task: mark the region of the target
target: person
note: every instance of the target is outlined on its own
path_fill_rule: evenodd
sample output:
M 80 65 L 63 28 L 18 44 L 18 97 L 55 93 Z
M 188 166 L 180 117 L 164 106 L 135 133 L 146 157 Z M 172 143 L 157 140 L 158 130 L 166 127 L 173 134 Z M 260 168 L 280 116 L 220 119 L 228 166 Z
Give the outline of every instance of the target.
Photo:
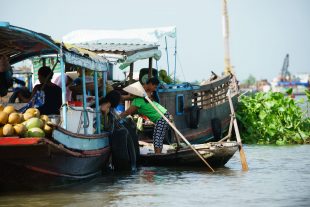
M 78 76 L 77 78 L 73 79 L 72 85 L 71 83 L 69 87 L 69 88 L 72 92 L 72 100 L 78 100 L 79 94 L 80 96 L 83 92 L 82 75 L 82 69 L 78 68 L 77 72 Z M 86 76 L 86 87 L 87 93 L 94 95 L 95 87 L 94 83 L 93 78 L 90 74 L 91 73 L 90 71 L 92 70 L 86 70 L 85 74 Z M 102 92 L 103 80 L 102 78 L 98 78 L 97 80 L 98 86 L 98 91 L 100 95 Z M 110 83 L 106 82 L 105 89 L 107 93 L 108 93 L 114 89 L 112 85 Z
M 106 96 L 100 100 L 100 107 L 101 111 L 103 114 L 107 114 L 110 110 L 110 108 L 115 108 L 119 105 L 121 98 L 121 93 L 115 90 L 110 90 L 112 91 L 108 92 Z
M 50 67 L 46 66 L 42 66 L 38 71 L 38 77 L 40 84 L 35 85 L 35 87 L 34 87 L 30 98 L 25 97 L 24 98 L 22 94 L 18 94 L 18 98 L 23 102 L 28 102 L 32 100 L 32 99 L 35 95 L 40 90 L 44 92 L 44 101 L 43 105 L 39 106 L 38 109 L 39 110 L 41 114 L 49 115 L 54 114 L 60 114 L 60 108 L 62 104 L 62 91 L 60 87 L 55 84 L 51 82 L 51 80 L 53 76 L 53 72 Z
M 154 150 L 156 154 L 160 154 L 161 153 L 166 132 L 168 128 L 168 124 L 165 120 L 148 101 L 141 97 L 135 97 L 132 102 L 131 106 L 125 111 L 120 114 L 120 117 L 123 118 L 127 116 L 137 112 L 138 114 L 143 115 L 147 117 L 155 124 L 153 134 L 153 138 Z M 155 78 L 152 78 L 147 81 L 147 83 L 143 86 L 145 90 L 149 97 L 152 97 L 153 93 L 155 92 L 157 87 L 159 83 L 159 80 Z M 153 103 L 165 117 L 169 119 L 170 118 L 170 114 L 167 109 L 155 101 L 153 101 Z
M 0 55 L 0 96 L 2 97 L 7 95 L 8 91 L 9 88 L 13 86 L 13 73 L 12 68 L 10 64 L 7 56 L 5 55 Z
M 73 82 L 73 80 L 70 76 L 72 75 L 69 73 L 65 73 L 66 90 L 66 102 L 72 100 L 72 92 L 69 87 L 70 87 Z M 51 81 L 55 84 L 61 88 L 62 86 L 61 74 L 57 74 Z
M 100 100 L 99 102 L 101 111 L 104 116 L 102 118 L 102 127 L 106 129 L 109 129 L 107 128 L 111 127 L 111 121 L 113 121 L 113 117 L 112 119 L 108 118 L 111 117 L 108 115 L 116 116 L 116 114 L 112 111 L 111 110 L 111 108 L 114 109 L 118 106 L 121 100 L 121 93 L 116 90 L 111 90 L 111 91 L 107 93 L 107 95 L 101 99 Z M 110 111 L 111 113 L 109 114 Z
M 150 99 L 155 101 L 158 102 L 159 102 L 159 98 L 157 92 L 157 88 L 160 83 L 159 79 L 158 79 L 154 77 L 153 77 L 148 80 L 147 81 L 143 86 L 143 87 L 145 90 L 147 94 Z
M 149 79 L 148 79 L 144 85 L 143 83 L 143 87 L 145 91 L 150 99 L 156 101 L 157 103 L 159 102 L 159 98 L 156 89 L 157 91 L 157 88 L 160 83 L 159 79 L 153 77 Z M 122 99 L 125 100 L 131 100 L 135 98 L 135 96 L 131 94 L 127 94 L 129 95 L 122 95 Z

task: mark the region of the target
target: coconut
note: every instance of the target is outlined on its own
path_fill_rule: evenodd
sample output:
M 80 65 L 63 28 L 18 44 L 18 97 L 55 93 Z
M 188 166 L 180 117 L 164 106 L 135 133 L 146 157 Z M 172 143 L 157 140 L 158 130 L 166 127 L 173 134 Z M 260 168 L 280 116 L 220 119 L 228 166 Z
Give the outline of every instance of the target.
M 14 129 L 12 125 L 11 124 L 7 124 L 3 126 L 3 135 L 6 136 L 12 136 L 14 133 Z
M 25 121 L 22 113 L 19 113 L 20 119 L 21 117 L 21 122 L 20 123 L 24 122 Z
M 13 124 L 17 124 L 21 123 L 22 120 L 20 114 L 16 112 L 14 112 L 10 114 L 8 118 L 8 123 Z
M 6 112 L 2 111 L 0 111 L 0 124 L 5 125 L 3 124 L 7 124 L 8 118 L 8 114 Z
M 8 106 L 4 107 L 3 111 L 7 113 L 8 115 L 16 111 L 13 105 L 6 105 Z
M 24 113 L 23 116 L 23 118 L 25 121 L 30 119 L 31 118 L 35 117 L 35 115 L 31 113 Z
M 44 121 L 45 123 L 49 121 L 49 117 L 46 115 L 42 115 L 41 114 L 40 119 Z
M 39 128 L 36 127 L 34 128 L 29 129 L 26 133 L 26 137 L 45 137 L 45 134 L 43 130 Z
M 28 121 L 27 119 L 26 126 L 26 127 L 28 130 L 32 128 L 41 128 L 45 125 L 43 125 L 43 121 L 41 119 L 34 117 L 32 119 L 31 117 Z
M 46 124 L 45 124 L 43 128 L 44 132 L 47 134 L 51 134 L 53 130 L 54 129 L 50 126 Z
M 12 128 L 14 128 L 15 134 L 20 135 L 24 135 L 24 134 L 27 130 L 27 128 L 22 124 L 17 124 Z
M 46 123 L 46 124 L 52 127 L 56 125 L 52 122 L 50 121 L 49 121 L 47 122 Z
M 40 111 L 36 108 L 30 108 L 26 110 L 25 113 L 29 113 L 33 114 L 33 117 L 35 117 L 39 118 L 40 116 Z

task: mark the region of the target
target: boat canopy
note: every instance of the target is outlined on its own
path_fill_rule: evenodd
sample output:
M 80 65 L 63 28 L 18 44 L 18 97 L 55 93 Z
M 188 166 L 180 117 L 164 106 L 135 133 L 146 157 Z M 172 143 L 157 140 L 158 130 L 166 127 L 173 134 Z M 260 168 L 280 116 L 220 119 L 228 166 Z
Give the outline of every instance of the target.
M 0 22 L 0 56 L 4 55 L 8 57 L 10 64 L 13 64 L 32 57 L 37 56 L 52 54 L 60 54 L 61 49 L 64 57 L 65 62 L 93 70 L 102 71 L 107 71 L 108 69 L 107 59 L 101 57 L 96 54 L 92 52 L 78 47 L 73 45 L 67 44 L 61 44 L 61 42 L 53 40 L 50 36 L 23 28 L 11 25 L 7 22 Z
M 77 46 L 91 51 L 96 53 L 101 56 L 108 59 L 109 61 L 114 62 L 120 63 L 119 68 L 124 69 L 134 62 L 145 59 L 152 58 L 159 60 L 161 56 L 161 52 L 158 48 L 158 45 L 144 44 L 139 44 L 117 43 L 107 43 L 93 42 L 84 43 L 76 44 Z
M 167 36 L 172 38 L 176 38 L 176 27 L 161 27 L 159 28 L 138 29 L 120 30 L 81 30 L 73 31 L 63 37 L 63 42 L 68 43 L 74 44 L 80 47 L 90 50 L 99 54 L 102 56 L 107 58 L 112 61 L 117 61 L 120 65 L 120 70 L 125 68 L 135 61 L 149 58 L 153 58 L 159 60 L 161 56 L 161 52 L 159 49 L 159 42 L 162 37 Z

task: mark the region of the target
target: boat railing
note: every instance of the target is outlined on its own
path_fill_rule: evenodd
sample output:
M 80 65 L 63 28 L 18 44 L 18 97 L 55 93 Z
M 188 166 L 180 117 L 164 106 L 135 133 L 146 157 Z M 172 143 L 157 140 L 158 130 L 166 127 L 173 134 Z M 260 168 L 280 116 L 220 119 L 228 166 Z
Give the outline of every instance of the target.
M 192 99 L 193 106 L 194 105 L 196 105 L 203 109 L 207 109 L 213 107 L 214 107 L 227 101 L 227 99 L 226 95 L 229 87 L 229 83 L 228 83 L 206 90 L 202 90 L 193 94 Z
M 190 84 L 192 83 L 182 83 L 180 84 L 161 84 L 160 89 L 159 88 L 158 92 L 169 92 L 183 90 L 188 90 L 199 89 L 200 87 L 201 86 Z
M 234 80 L 230 78 L 224 78 L 221 80 L 216 81 L 218 82 L 210 82 L 210 84 L 202 86 L 201 88 L 193 93 L 191 98 L 192 100 L 192 105 L 195 106 L 195 105 L 202 109 L 208 109 L 216 106 L 228 101 L 227 99 L 227 95 L 228 89 L 231 89 L 235 94 L 237 91 L 237 86 L 238 85 L 234 84 Z

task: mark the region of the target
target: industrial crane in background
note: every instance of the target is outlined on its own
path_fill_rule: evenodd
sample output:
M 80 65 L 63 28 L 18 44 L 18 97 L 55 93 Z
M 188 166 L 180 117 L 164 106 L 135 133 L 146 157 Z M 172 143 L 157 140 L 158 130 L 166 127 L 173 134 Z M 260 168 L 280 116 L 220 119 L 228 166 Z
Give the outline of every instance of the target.
M 291 81 L 291 74 L 288 70 L 289 62 L 289 54 L 286 54 L 286 55 L 284 59 L 283 65 L 281 71 L 280 77 L 280 81 Z
M 286 54 L 285 58 L 284 59 L 280 74 L 279 75 L 272 83 L 272 90 L 275 92 L 289 93 L 287 91 L 291 90 L 292 95 L 303 95 L 305 94 L 305 90 L 310 87 L 310 74 L 308 73 L 292 74 L 288 71 L 289 63 L 289 54 Z

